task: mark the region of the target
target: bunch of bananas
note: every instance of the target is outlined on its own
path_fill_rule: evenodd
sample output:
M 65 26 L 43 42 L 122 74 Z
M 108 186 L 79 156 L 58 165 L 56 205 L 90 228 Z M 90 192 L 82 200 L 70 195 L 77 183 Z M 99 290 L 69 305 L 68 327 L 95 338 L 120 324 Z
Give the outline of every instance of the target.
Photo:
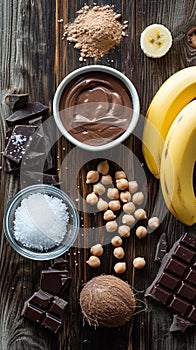
M 194 191 L 193 176 L 196 159 L 196 66 L 181 69 L 164 82 L 154 97 L 148 109 L 143 134 L 143 140 L 142 148 L 144 157 L 148 167 L 155 177 L 160 179 L 163 196 L 167 206 L 170 211 L 178 220 L 187 225 L 190 226 L 196 223 L 196 197 Z

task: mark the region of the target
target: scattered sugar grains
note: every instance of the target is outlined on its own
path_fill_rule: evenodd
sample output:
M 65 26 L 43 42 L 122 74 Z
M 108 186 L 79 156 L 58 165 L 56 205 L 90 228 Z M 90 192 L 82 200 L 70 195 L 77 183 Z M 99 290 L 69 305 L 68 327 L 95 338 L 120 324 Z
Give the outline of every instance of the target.
M 63 240 L 66 234 L 67 230 L 67 225 L 69 218 L 69 214 L 66 206 L 61 199 L 44 194 L 40 193 L 36 193 L 29 196 L 21 201 L 21 205 L 16 209 L 15 213 L 14 228 L 14 232 L 15 238 L 25 246 L 31 248 L 41 251 L 47 250 L 55 246 L 58 246 Z
M 94 6 L 91 8 L 86 5 L 82 9 L 78 11 L 78 15 L 72 23 L 68 24 L 64 27 L 65 31 L 63 35 L 63 38 L 67 37 L 67 41 L 75 43 L 74 47 L 80 50 L 80 60 L 82 60 L 86 57 L 96 57 L 94 58 L 102 57 L 111 49 L 115 46 L 119 44 L 122 37 L 125 36 L 124 27 L 119 21 L 121 15 L 114 12 L 112 8 L 108 5 L 104 6 Z

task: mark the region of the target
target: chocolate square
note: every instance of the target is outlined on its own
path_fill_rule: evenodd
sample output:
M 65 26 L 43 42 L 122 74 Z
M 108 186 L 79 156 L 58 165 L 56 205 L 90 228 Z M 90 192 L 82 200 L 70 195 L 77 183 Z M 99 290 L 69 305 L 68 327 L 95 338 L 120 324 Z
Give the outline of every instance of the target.
M 3 156 L 18 164 L 21 162 L 22 158 L 30 146 L 32 139 L 33 135 L 37 128 L 37 126 L 21 125 L 17 125 L 14 129 L 10 137 L 6 147 Z

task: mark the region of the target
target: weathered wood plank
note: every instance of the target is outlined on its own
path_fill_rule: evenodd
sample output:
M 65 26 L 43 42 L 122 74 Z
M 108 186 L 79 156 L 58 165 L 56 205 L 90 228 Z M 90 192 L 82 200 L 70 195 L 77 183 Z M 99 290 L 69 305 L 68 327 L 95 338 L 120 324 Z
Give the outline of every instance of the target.
M 1 73 L 0 78 L 0 119 L 1 137 L 0 141 L 1 151 L 4 151 L 5 122 L 5 118 L 11 112 L 5 103 L 5 96 L 10 92 L 14 93 L 29 92 L 31 101 L 36 100 L 51 106 L 53 91 L 53 83 L 54 79 L 53 72 L 54 48 L 55 50 L 54 39 L 55 11 L 54 2 L 38 1 L 22 1 L 0 1 L 0 8 L 1 27 L 0 36 L 1 45 L 0 64 Z M 1 228 L 0 277 L 0 349 L 5 350 L 40 349 L 47 350 L 57 349 L 57 345 L 56 338 L 44 330 L 35 328 L 33 324 L 25 320 L 20 316 L 24 301 L 31 296 L 34 291 L 38 288 L 40 275 L 39 275 L 42 264 L 21 257 L 13 251 L 5 239 L 2 229 L 2 221 L 4 208 L 8 200 L 19 190 L 20 186 L 18 176 L 12 175 L 7 175 L 1 171 L 1 186 L 0 190 L 1 204 L 0 216 Z

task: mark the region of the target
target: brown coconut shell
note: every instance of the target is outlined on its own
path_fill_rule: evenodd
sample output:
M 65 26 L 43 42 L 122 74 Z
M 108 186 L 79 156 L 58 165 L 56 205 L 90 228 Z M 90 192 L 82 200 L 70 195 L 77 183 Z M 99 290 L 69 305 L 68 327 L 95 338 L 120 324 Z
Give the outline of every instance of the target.
M 133 292 L 129 284 L 123 281 L 119 278 L 111 275 L 100 275 L 90 280 L 83 288 L 80 295 L 80 303 L 82 311 L 85 317 L 90 325 L 98 326 L 113 327 L 119 327 L 123 325 L 132 318 L 135 310 L 135 304 L 136 304 Z

